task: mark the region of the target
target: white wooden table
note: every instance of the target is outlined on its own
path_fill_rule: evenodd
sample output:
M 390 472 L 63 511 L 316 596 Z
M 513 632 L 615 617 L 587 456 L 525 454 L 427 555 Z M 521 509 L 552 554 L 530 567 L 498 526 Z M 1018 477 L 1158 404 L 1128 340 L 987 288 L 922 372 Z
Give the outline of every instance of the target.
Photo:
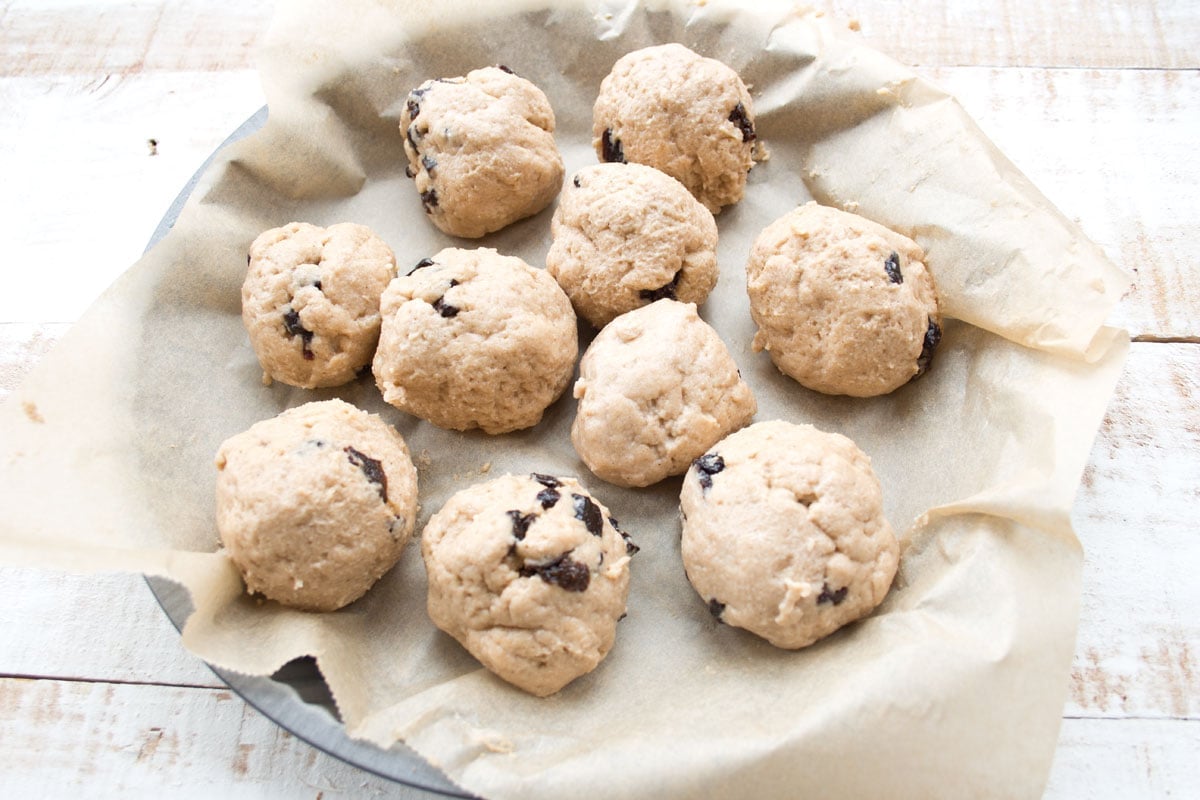
M 832 11 L 859 19 L 866 40 L 952 91 L 1007 154 L 1112 257 L 1137 276 L 1116 318 L 1135 338 L 1128 363 L 1095 444 L 1075 508 L 1075 525 L 1086 551 L 1081 623 L 1061 735 L 1047 798 L 1200 797 L 1200 374 L 1200 157 L 1200 5 L 1196 0 L 933 1 L 920 7 L 866 0 L 828 3 Z M 12 0 L 0 4 L 0 209 L 6 252 L 0 271 L 0 397 L 5 396 L 101 291 L 139 256 L 163 212 L 203 159 L 263 102 L 251 51 L 265 31 L 272 9 L 262 0 L 116 2 L 101 0 Z M 0 795 L 11 797 L 140 796 L 169 792 L 172 797 L 423 797 L 329 757 L 291 736 L 248 707 L 179 644 L 178 635 L 139 576 L 76 576 L 0 567 Z

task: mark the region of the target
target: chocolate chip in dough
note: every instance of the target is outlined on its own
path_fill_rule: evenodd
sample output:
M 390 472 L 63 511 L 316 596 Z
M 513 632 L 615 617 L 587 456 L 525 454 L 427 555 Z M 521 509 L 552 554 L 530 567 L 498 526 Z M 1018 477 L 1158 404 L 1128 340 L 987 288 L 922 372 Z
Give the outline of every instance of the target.
M 588 497 L 584 495 L 572 494 L 574 514 L 576 519 L 583 521 L 588 532 L 595 536 L 601 536 L 603 529 L 603 518 L 599 507 Z
M 343 449 L 347 454 L 351 463 L 360 468 L 366 478 L 377 486 L 382 501 L 387 502 L 387 477 L 380 461 L 370 457 L 351 446 L 347 446 Z
M 883 264 L 888 277 L 891 282 L 897 284 L 902 284 L 903 280 L 898 253 L 892 252 Z
M 832 592 L 828 584 L 823 584 L 822 590 L 817 599 L 817 604 L 830 603 L 836 606 L 842 603 L 845 599 L 848 593 L 848 587 L 843 587 Z
M 942 332 L 937 323 L 930 319 L 923 343 L 923 347 L 917 362 L 918 369 L 913 379 L 919 378 L 927 372 L 931 364 L 934 354 L 941 340 Z
M 612 162 L 625 163 L 625 158 L 620 140 L 613 138 L 611 129 L 607 128 L 603 131 L 602 138 L 602 157 L 605 162 Z
M 586 565 L 570 558 L 570 554 L 566 553 L 555 560 L 547 564 L 536 566 L 525 565 L 519 570 L 520 577 L 531 577 L 536 575 L 546 582 L 557 586 L 571 592 L 582 592 L 586 590 L 590 582 L 590 571 Z
M 722 457 L 717 454 L 705 454 L 696 459 L 693 463 L 697 470 L 699 482 L 704 491 L 712 487 L 712 477 L 724 470 L 725 464 Z
M 741 130 L 743 142 L 753 142 L 757 137 L 753 123 L 748 117 L 744 106 L 740 101 L 730 113 L 728 120 L 736 125 Z

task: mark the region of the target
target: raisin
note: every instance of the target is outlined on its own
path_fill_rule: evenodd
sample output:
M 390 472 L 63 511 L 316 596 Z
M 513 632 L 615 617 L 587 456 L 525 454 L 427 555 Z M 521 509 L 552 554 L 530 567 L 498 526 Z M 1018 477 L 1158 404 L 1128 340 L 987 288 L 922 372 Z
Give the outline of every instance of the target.
M 573 177 L 572 182 L 575 188 L 581 188 L 581 183 L 580 179 L 578 175 Z M 248 263 L 249 265 L 249 258 Z
M 497 64 L 496 68 L 508 74 L 515 75 L 516 73 L 512 69 L 505 65 L 501 64 Z
M 537 473 L 531 473 L 530 478 L 548 488 L 557 488 L 562 486 L 562 482 L 553 476 Z
M 934 353 L 940 343 L 942 332 L 937 323 L 930 319 L 923 343 L 922 351 L 917 362 L 917 371 L 913 378 L 914 380 L 927 372 L 933 359 Z
M 311 344 L 314 334 L 302 325 L 299 313 L 295 310 L 290 308 L 283 314 L 284 327 L 290 339 L 300 335 L 302 342 L 303 356 L 305 360 L 313 360 L 315 356 L 311 349 Z
M 421 161 L 422 165 L 426 172 L 432 175 L 433 172 L 437 165 L 436 160 L 426 155 L 421 155 Z
M 319 291 L 323 291 L 323 285 L 321 280 L 315 280 L 312 285 Z
M 536 575 L 546 582 L 571 592 L 582 592 L 586 590 L 590 582 L 590 571 L 586 565 L 570 558 L 570 552 L 547 564 L 538 566 L 523 565 L 518 572 L 521 577 L 531 577 Z
M 602 138 L 602 157 L 605 162 L 614 162 L 625 163 L 625 157 L 620 139 L 613 139 L 611 129 L 607 128 L 603 131 Z
M 445 303 L 443 297 L 439 297 L 432 304 L 433 308 L 444 318 L 450 318 L 454 317 L 459 313 L 460 309 L 452 305 Z
M 716 454 L 706 454 L 694 460 L 693 465 L 697 470 L 699 482 L 704 491 L 712 487 L 712 477 L 724 470 L 725 464 L 721 456 Z
M 639 291 L 639 297 L 650 302 L 654 302 L 661 299 L 669 299 L 673 300 L 677 299 L 676 292 L 681 276 L 681 271 L 677 271 L 670 282 L 656 289 L 643 289 Z
M 348 446 L 343 449 L 347 454 L 351 463 L 359 467 L 367 479 L 377 485 L 381 500 L 387 501 L 387 478 L 380 461 L 372 458 L 357 450 L 353 446 Z
M 416 264 L 406 276 L 412 276 L 416 271 L 434 265 L 435 262 L 430 258 L 424 258 L 419 261 Z
M 406 107 L 410 118 L 410 122 L 416 120 L 420 112 L 420 107 L 417 101 L 411 93 L 410 96 L 407 100 Z
M 420 197 L 427 213 L 431 213 L 433 208 L 437 207 L 439 202 L 436 190 L 432 188 L 426 191 L 420 193 Z
M 848 593 L 848 587 L 843 587 L 832 592 L 828 584 L 823 584 L 823 588 L 817 599 L 817 604 L 827 603 L 831 603 L 836 606 L 844 601 Z
M 711 615 L 719 621 L 723 622 L 722 615 L 727 605 L 714 598 L 708 602 L 708 609 Z
M 574 514 L 576 519 L 583 521 L 588 532 L 595 536 L 601 536 L 603 529 L 603 518 L 599 507 L 593 502 L 591 498 L 584 495 L 572 494 Z
M 556 489 L 550 488 L 545 488 L 537 494 L 536 499 L 541 504 L 542 508 L 547 510 L 551 508 L 557 503 L 560 498 L 560 494 Z
M 888 277 L 891 282 L 897 284 L 902 284 L 903 280 L 898 253 L 892 252 L 883 264 Z
M 512 521 L 513 537 L 518 540 L 523 540 L 531 524 L 536 518 L 536 514 L 531 513 L 523 515 L 519 510 L 511 510 L 507 512 Z
M 740 101 L 734 108 L 727 119 L 733 123 L 741 130 L 743 142 L 753 142 L 757 137 L 753 123 L 748 117 L 744 106 Z

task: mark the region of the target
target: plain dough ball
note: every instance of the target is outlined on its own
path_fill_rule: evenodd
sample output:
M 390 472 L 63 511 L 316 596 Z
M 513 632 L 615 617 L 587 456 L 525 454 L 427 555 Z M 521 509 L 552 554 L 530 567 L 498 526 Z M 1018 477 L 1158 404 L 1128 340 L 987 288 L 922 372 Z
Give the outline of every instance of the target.
M 467 238 L 478 238 L 546 209 L 561 188 L 564 166 L 554 140 L 555 116 L 546 95 L 532 83 L 499 66 L 475 70 L 462 77 L 427 81 L 409 94 L 400 122 L 410 174 L 431 221 L 444 233 Z
M 429 581 L 428 612 L 434 624 L 458 640 L 484 666 L 503 679 L 537 696 L 547 696 L 596 667 L 613 646 L 617 621 L 625 614 L 629 580 L 629 560 L 637 548 L 619 531 L 609 512 L 574 480 L 534 474 L 527 477 L 505 476 L 457 492 L 428 522 L 420 538 Z
M 492 435 L 537 425 L 547 407 L 559 397 L 570 382 L 578 349 L 576 318 L 568 298 L 551 276 L 517 258 L 500 255 L 493 249 L 470 250 L 446 248 L 430 259 L 423 259 L 410 274 L 396 278 L 385 291 L 381 303 L 383 327 L 372 370 L 386 402 L 443 428 L 462 430 L 480 428 Z
M 848 438 L 803 425 L 775 421 L 758 423 L 733 434 L 696 461 L 685 477 L 680 499 L 683 517 L 682 556 L 687 576 L 712 613 L 727 624 L 749 630 L 781 648 L 799 649 L 870 613 L 885 597 L 896 573 L 899 556 L 898 543 L 882 511 L 882 490 L 867 456 Z
M 217 455 L 217 526 L 226 552 L 244 577 L 247 589 L 289 606 L 318 611 L 334 611 L 359 598 L 396 563 L 413 530 L 417 507 L 417 475 L 405 443 L 396 430 L 379 418 L 337 399 L 308 403 L 263 421 L 223 442 Z
M 644 487 L 685 471 L 692 461 L 725 436 L 749 423 L 758 407 L 749 387 L 741 378 L 738 368 L 716 331 L 698 316 L 695 305 L 660 299 L 652 304 L 620 316 L 601 331 L 584 354 L 573 395 L 580 401 L 570 437 L 580 458 L 599 478 L 624 487 Z
M 347 383 L 372 359 L 380 331 L 379 298 L 397 271 L 392 250 L 366 226 L 344 222 L 325 228 L 297 222 L 261 233 L 250 246 L 247 274 L 242 287 L 242 318 L 253 348 L 264 371 L 264 382 L 275 380 L 302 388 L 332 387 Z
M 567 292 L 578 314 L 599 329 L 621 314 L 665 297 L 702 305 L 718 279 L 716 249 L 718 234 L 714 217 L 681 183 L 656 169 L 638 164 L 609 163 L 587 167 L 577 172 L 563 194 L 551 222 L 552 243 L 546 258 L 547 269 Z
M 702 57 L 682 45 L 673 43 L 636 50 L 620 58 L 602 82 L 593 110 L 593 145 L 602 162 L 625 161 L 651 165 L 680 181 L 712 213 L 743 198 L 748 173 L 755 162 L 756 136 L 751 96 L 736 71 L 716 60 Z
M 924 263 L 924 253 L 914 241 L 858 215 L 810 202 L 770 224 L 755 240 L 746 270 L 751 313 L 759 329 L 752 344 L 756 351 L 766 349 L 777 367 L 806 387 L 823 393 L 867 397 L 889 393 L 926 371 L 941 337 L 940 318 L 933 280 Z

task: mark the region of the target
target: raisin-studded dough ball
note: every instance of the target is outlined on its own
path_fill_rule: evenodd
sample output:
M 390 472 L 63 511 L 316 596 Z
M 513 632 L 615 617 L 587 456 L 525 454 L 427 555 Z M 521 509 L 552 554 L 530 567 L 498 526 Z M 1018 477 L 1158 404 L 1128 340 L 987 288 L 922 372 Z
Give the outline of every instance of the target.
M 695 305 L 664 299 L 618 317 L 601 331 L 584 354 L 574 392 L 579 406 L 570 437 L 581 459 L 599 478 L 624 487 L 644 487 L 685 471 L 690 463 L 727 434 L 747 424 L 756 412 L 756 401 L 717 332 L 698 316 Z
M 265 383 L 276 380 L 302 388 L 332 387 L 346 383 L 371 361 L 380 331 L 379 302 L 381 294 L 396 273 L 395 258 L 389 246 L 364 225 L 343 223 L 324 228 L 302 222 L 262 232 L 252 243 L 248 258 L 248 271 L 242 287 L 242 317 L 253 348 L 263 369 Z
M 751 96 L 737 73 L 721 62 L 698 55 L 682 45 L 673 43 L 637 50 L 620 58 L 602 83 L 593 111 L 593 144 L 600 159 L 607 162 L 634 162 L 653 166 L 680 181 L 712 213 L 743 198 L 748 173 L 754 164 L 756 135 Z
M 317 611 L 334 611 L 361 597 L 397 561 L 412 532 L 417 508 L 417 475 L 404 440 L 389 424 L 340 400 L 308 403 L 256 424 L 222 443 L 217 456 L 217 526 L 225 551 L 243 575 L 248 590 L 293 607 Z
M 678 181 L 656 169 L 638 164 L 609 163 L 587 167 L 577 172 L 563 194 L 552 220 L 552 243 L 546 258 L 547 269 L 567 292 L 578 314 L 599 329 L 621 314 L 665 297 L 701 305 L 717 282 L 717 226 L 711 213 Z
M 500 255 L 493 249 L 445 249 L 429 259 L 424 259 L 407 275 L 396 278 L 385 291 L 381 302 L 382 332 L 372 371 L 386 402 L 443 428 L 462 430 L 479 428 L 492 435 L 537 425 L 547 407 L 561 395 L 571 380 L 578 348 L 576 317 L 568 299 L 552 277 L 518 258 Z
M 503 67 L 489 67 L 471 71 L 464 77 L 426 81 L 409 94 L 400 122 L 408 164 L 407 172 L 413 179 L 430 220 L 446 234 L 476 239 L 543 210 L 560 191 L 564 173 L 563 162 L 554 141 L 555 118 L 548 99 L 538 87 Z
M 755 240 L 746 270 L 751 313 L 759 329 L 752 344 L 756 351 L 766 349 L 777 367 L 806 387 L 823 393 L 864 397 L 889 393 L 925 372 L 941 339 L 940 316 L 932 277 L 925 266 L 923 251 L 914 241 L 858 215 L 810 202 L 770 224 Z
M 897 539 L 883 514 L 881 487 L 868 458 L 850 439 L 805 425 L 776 421 L 755 424 L 729 436 L 696 461 L 684 478 L 680 501 L 683 518 L 682 557 L 688 578 L 713 615 L 725 623 L 751 631 L 780 648 L 802 648 L 869 613 L 884 599 L 896 573 L 899 555 Z
M 613 647 L 617 621 L 625 612 L 628 590 L 630 557 L 637 549 L 617 527 L 608 510 L 572 479 L 535 474 L 527 477 L 505 476 L 467 488 L 453 495 L 426 525 L 420 538 L 429 581 L 428 612 L 434 624 L 457 640 L 494 674 L 532 694 L 546 697 L 597 666 Z

